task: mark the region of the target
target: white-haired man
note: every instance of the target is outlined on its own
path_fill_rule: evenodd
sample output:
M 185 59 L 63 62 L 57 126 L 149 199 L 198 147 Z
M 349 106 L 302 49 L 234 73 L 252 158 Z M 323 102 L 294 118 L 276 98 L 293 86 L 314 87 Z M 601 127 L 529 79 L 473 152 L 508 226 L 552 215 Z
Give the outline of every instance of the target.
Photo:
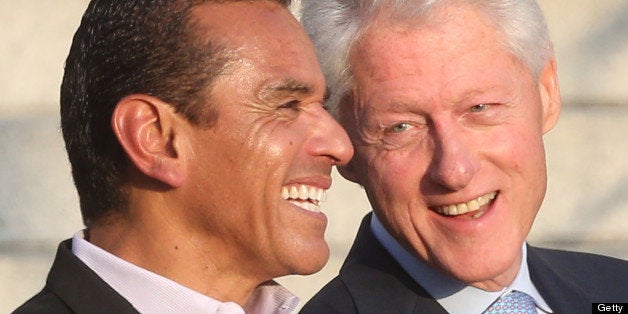
M 344 177 L 363 186 L 374 211 L 365 218 L 340 274 L 305 306 L 303 313 L 487 313 L 515 309 L 524 313 L 589 313 L 592 302 L 624 302 L 628 300 L 628 263 L 621 260 L 587 254 L 541 249 L 524 243 L 546 191 L 546 170 L 543 135 L 552 129 L 558 119 L 561 103 L 554 56 L 542 12 L 535 1 L 411 1 L 334 0 L 306 2 L 303 13 L 303 23 L 314 41 L 328 82 L 333 92 L 329 105 L 350 135 L 355 151 L 352 161 L 339 170 Z

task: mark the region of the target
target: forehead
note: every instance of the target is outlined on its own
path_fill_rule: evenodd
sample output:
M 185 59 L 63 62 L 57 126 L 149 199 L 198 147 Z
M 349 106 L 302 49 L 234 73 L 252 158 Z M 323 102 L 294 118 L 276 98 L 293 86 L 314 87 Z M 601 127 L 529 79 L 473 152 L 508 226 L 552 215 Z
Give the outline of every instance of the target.
M 299 24 L 288 9 L 275 2 L 267 1 L 236 1 L 232 2 L 206 2 L 193 9 L 191 18 L 193 30 L 200 36 L 204 36 L 227 49 L 235 60 L 244 67 L 249 67 L 264 71 L 270 75 L 277 72 L 292 76 L 290 79 L 299 80 L 309 80 L 320 72 L 313 45 Z
M 352 57 L 357 58 L 364 56 L 356 66 L 364 65 L 374 67 L 381 63 L 372 56 L 379 56 L 397 60 L 403 64 L 412 63 L 430 63 L 422 61 L 429 59 L 447 58 L 456 55 L 458 59 L 470 54 L 497 50 L 501 41 L 501 37 L 485 15 L 472 7 L 459 5 L 439 8 L 427 19 L 422 19 L 416 23 L 412 21 L 402 22 L 391 21 L 387 15 L 381 15 L 361 38 L 352 52 Z
M 424 20 L 420 23 L 391 23 L 385 19 L 377 19 L 374 24 L 363 36 L 352 51 L 350 56 L 356 83 L 359 89 L 376 89 L 383 93 L 391 93 L 401 88 L 413 92 L 419 92 L 422 88 L 430 90 L 424 93 L 439 91 L 455 91 L 469 93 L 468 89 L 483 88 L 479 86 L 494 86 L 499 82 L 509 82 L 509 77 L 522 70 L 520 62 L 503 48 L 501 35 L 484 14 L 469 6 L 452 6 L 436 10 L 429 20 Z
M 303 44 L 307 37 L 296 20 L 288 9 L 275 2 L 265 1 L 235 1 L 233 2 L 206 2 L 193 8 L 190 20 L 192 29 L 197 35 L 219 43 L 229 50 L 257 50 L 273 48 L 283 45 L 296 46 L 291 43 Z

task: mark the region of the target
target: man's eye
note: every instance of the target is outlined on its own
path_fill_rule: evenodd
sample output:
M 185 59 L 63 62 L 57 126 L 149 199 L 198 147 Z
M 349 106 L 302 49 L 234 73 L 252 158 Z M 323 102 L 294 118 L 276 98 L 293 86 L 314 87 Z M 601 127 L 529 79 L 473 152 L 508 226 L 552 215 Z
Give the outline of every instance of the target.
M 478 104 L 471 107 L 470 111 L 475 113 L 484 111 L 489 108 L 490 104 L 483 103 L 485 104 Z
M 406 131 L 411 128 L 411 125 L 408 123 L 398 123 L 400 124 L 396 124 L 391 127 L 390 130 L 393 133 L 400 133 Z
M 279 106 L 279 109 L 298 109 L 298 107 L 300 103 L 298 100 L 293 100 Z

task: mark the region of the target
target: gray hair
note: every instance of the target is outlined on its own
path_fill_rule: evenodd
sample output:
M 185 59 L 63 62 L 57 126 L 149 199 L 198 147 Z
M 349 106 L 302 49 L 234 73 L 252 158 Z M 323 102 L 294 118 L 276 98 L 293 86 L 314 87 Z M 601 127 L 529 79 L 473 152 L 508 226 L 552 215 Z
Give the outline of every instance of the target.
M 337 116 L 339 103 L 348 95 L 351 88 L 352 76 L 349 54 L 353 46 L 368 29 L 370 24 L 385 7 L 391 18 L 399 21 L 418 22 L 428 19 L 433 12 L 449 4 L 462 4 L 471 5 L 484 12 L 494 24 L 497 30 L 503 34 L 502 46 L 525 64 L 533 75 L 538 78 L 543 68 L 553 55 L 553 51 L 543 13 L 535 0 L 304 0 L 301 19 L 305 29 L 314 42 L 322 68 L 331 92 L 327 105 L 331 113 Z

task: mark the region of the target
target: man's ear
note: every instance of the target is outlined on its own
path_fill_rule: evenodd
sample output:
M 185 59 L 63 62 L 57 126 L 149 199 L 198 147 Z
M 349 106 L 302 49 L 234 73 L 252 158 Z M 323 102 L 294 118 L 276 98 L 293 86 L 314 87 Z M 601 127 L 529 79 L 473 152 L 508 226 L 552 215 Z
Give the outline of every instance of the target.
M 558 81 L 556 61 L 554 55 L 541 72 L 539 79 L 539 88 L 542 105 L 542 130 L 543 134 L 548 132 L 556 125 L 561 109 L 561 104 L 560 91 Z
M 126 97 L 119 101 L 114 110 L 111 122 L 113 131 L 130 160 L 140 172 L 147 176 L 173 187 L 178 187 L 183 184 L 187 176 L 186 150 L 189 146 L 181 125 L 183 118 L 179 117 L 171 106 L 155 97 L 141 94 L 134 94 Z

